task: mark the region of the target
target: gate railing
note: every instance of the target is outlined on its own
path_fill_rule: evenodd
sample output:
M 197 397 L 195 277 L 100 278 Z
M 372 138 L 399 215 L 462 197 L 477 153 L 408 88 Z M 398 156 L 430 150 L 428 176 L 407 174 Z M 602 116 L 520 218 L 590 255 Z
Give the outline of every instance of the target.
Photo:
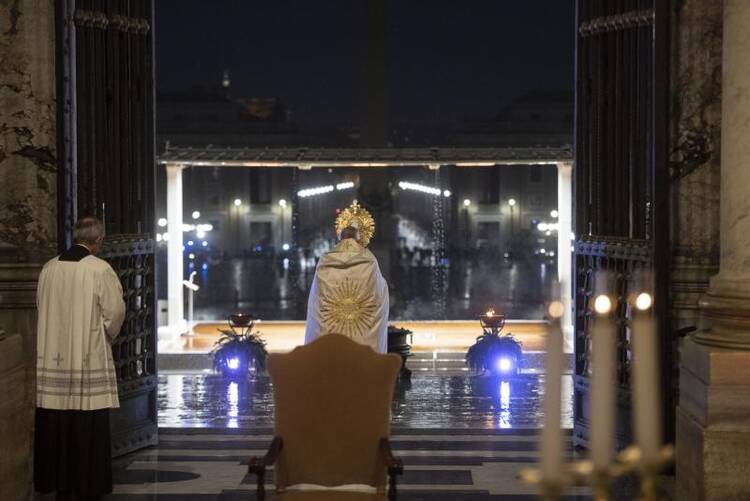
M 156 403 L 157 383 L 157 338 L 155 316 L 155 264 L 154 241 L 145 235 L 116 235 L 107 239 L 100 256 L 111 264 L 121 281 L 126 308 L 126 317 L 119 335 L 112 343 L 113 356 L 118 382 L 118 390 L 121 407 L 112 413 L 112 446 L 114 455 L 118 456 L 139 448 L 157 443 L 157 407 Z

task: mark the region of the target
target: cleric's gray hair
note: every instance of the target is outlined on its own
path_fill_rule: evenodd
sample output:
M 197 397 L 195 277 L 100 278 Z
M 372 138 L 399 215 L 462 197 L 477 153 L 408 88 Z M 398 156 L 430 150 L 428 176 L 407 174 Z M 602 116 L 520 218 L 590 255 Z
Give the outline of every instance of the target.
M 73 232 L 73 243 L 79 243 L 93 245 L 95 244 L 104 237 L 104 227 L 102 222 L 98 219 L 94 217 L 83 217 L 76 222 Z

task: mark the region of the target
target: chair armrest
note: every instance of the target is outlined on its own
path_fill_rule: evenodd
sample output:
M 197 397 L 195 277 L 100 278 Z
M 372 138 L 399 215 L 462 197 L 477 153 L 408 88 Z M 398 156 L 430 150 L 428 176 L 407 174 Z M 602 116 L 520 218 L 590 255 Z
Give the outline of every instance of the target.
M 387 438 L 380 438 L 379 448 L 380 454 L 386 466 L 389 479 L 388 492 L 387 496 L 390 501 L 393 501 L 397 499 L 397 492 L 396 477 L 404 473 L 403 461 L 393 455 L 389 439 Z
M 265 499 L 265 477 L 266 467 L 273 465 L 276 461 L 283 446 L 283 442 L 281 437 L 274 437 L 265 456 L 261 457 L 251 457 L 249 461 L 248 468 L 249 473 L 257 475 L 257 483 L 256 487 L 257 491 L 257 499 L 261 501 Z

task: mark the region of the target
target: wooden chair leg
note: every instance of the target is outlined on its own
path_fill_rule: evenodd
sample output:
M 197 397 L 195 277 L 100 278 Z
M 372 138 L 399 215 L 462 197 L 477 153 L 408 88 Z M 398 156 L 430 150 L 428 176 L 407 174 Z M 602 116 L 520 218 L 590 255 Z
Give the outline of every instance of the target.
M 254 457 L 250 458 L 248 468 L 249 473 L 257 475 L 256 498 L 259 501 L 263 501 L 266 499 L 265 484 L 265 479 L 266 467 L 275 464 L 283 445 L 282 439 L 279 437 L 274 437 L 267 453 L 264 457 Z
M 266 497 L 265 488 L 265 472 L 258 474 L 256 493 L 256 497 L 258 501 L 264 501 Z
M 389 484 L 388 488 L 387 497 L 389 501 L 396 501 L 398 493 L 397 492 L 397 488 L 396 475 L 389 475 Z
M 395 501 L 397 498 L 397 476 L 403 474 L 404 469 L 402 461 L 393 456 L 389 440 L 383 437 L 380 441 L 380 452 L 385 463 L 389 479 L 388 486 L 387 497 L 389 501 Z

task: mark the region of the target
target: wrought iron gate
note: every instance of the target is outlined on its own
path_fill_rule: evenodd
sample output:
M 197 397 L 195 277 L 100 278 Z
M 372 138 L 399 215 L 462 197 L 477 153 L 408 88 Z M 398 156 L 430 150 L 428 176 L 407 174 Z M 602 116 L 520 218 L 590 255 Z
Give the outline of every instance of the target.
M 627 296 L 637 275 L 644 269 L 653 277 L 656 314 L 661 321 L 664 395 L 671 396 L 671 339 L 667 336 L 668 232 L 665 148 L 666 72 L 666 4 L 661 0 L 577 0 L 576 67 L 576 138 L 574 195 L 576 244 L 575 249 L 575 404 L 574 443 L 587 447 L 589 434 L 590 325 L 594 275 L 601 270 L 610 272 L 614 283 L 613 293 L 620 304 L 615 314 L 618 328 L 618 418 L 616 437 L 618 448 L 628 444 L 631 437 L 630 412 L 630 361 Z M 665 403 L 665 423 L 671 423 L 672 401 Z M 672 424 L 665 430 L 670 437 Z
M 121 407 L 111 417 L 113 451 L 117 456 L 142 447 L 157 444 L 157 405 L 156 342 L 154 318 L 155 293 L 154 282 L 154 241 L 146 236 L 118 235 L 108 239 L 100 257 L 108 260 L 117 273 L 122 283 L 127 312 L 120 334 L 112 344 L 113 355 L 117 376 Z
M 112 348 L 117 367 L 121 406 L 112 416 L 114 454 L 119 455 L 157 441 L 156 403 L 156 348 L 153 233 L 155 184 L 153 50 L 153 0 L 61 0 L 56 3 L 58 126 L 58 158 L 59 240 L 61 248 L 69 245 L 73 221 L 80 215 L 96 215 L 104 221 L 107 235 L 103 257 L 111 263 L 121 278 L 127 306 L 127 317 L 120 335 Z

